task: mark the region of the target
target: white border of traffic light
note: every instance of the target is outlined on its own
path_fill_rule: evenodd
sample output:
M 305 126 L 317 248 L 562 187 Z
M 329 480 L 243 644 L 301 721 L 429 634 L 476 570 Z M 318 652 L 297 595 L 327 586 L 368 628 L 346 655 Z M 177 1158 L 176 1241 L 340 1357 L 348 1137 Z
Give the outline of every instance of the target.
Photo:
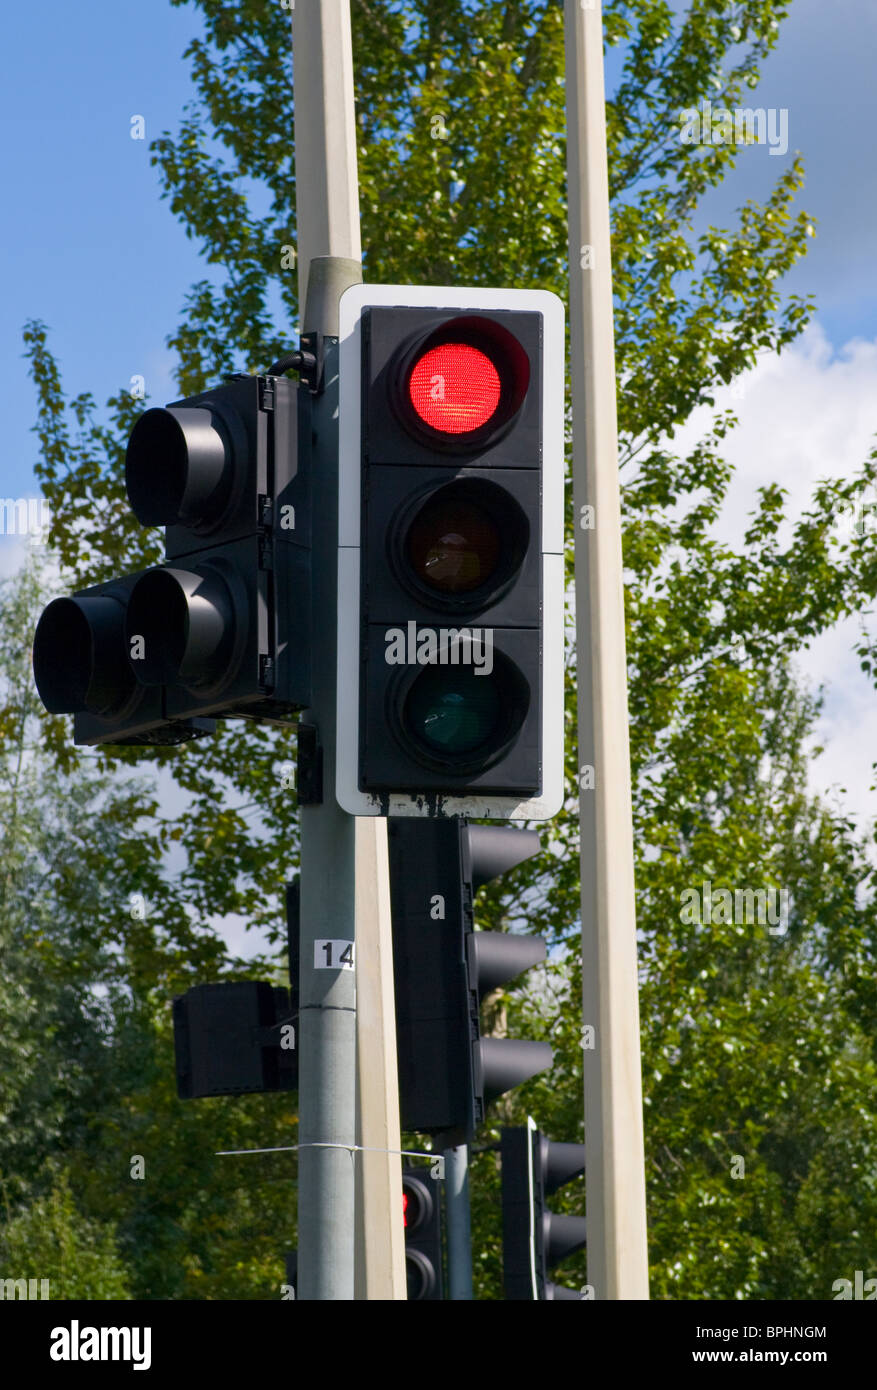
M 543 794 L 530 799 L 490 796 L 438 798 L 441 816 L 462 815 L 491 819 L 547 819 L 557 814 L 563 803 L 564 751 L 564 303 L 551 291 L 364 284 L 352 286 L 341 296 L 339 326 L 339 504 L 336 795 L 339 805 L 351 815 L 434 815 L 423 795 L 363 793 L 358 788 L 359 738 L 361 442 L 361 325 L 363 310 L 373 305 L 495 311 L 505 309 L 537 311 L 543 315 L 542 508 L 543 605 L 542 708 Z

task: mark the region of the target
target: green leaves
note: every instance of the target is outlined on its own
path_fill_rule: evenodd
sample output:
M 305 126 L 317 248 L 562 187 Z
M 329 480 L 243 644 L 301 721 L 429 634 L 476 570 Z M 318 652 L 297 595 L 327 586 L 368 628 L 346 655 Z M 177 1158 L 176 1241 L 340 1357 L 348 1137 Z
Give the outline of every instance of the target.
M 126 1300 L 131 1298 L 130 1283 L 117 1247 L 114 1223 L 99 1222 L 83 1217 L 76 1207 L 67 1174 L 61 1170 L 57 1176 L 49 1194 L 19 1212 L 0 1229 L 0 1267 L 5 1277 L 35 1280 L 38 1297 L 43 1279 L 47 1281 L 48 1290 L 45 1296 L 57 1300 Z

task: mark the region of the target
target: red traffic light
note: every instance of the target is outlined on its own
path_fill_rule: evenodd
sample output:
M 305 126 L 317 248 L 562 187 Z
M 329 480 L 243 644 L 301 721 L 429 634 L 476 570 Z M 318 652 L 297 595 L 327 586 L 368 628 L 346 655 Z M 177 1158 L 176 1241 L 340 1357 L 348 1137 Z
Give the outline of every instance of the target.
M 339 630 L 336 792 L 340 804 L 354 813 L 452 817 L 467 811 L 481 818 L 544 817 L 563 797 L 563 721 L 558 718 L 563 662 L 563 322 L 561 301 L 544 291 L 422 286 L 352 286 L 344 297 L 339 333 L 339 411 L 342 465 L 339 504 Z
M 496 412 L 501 396 L 500 376 L 494 363 L 486 353 L 468 343 L 446 342 L 431 348 L 415 362 L 409 377 L 408 390 L 411 403 L 418 416 L 430 428 L 450 434 L 469 433 L 487 424 Z
M 432 1214 L 432 1195 L 421 1178 L 411 1170 L 403 1170 L 403 1225 L 409 1232 L 415 1231 L 423 1225 L 425 1218 Z
M 442 1233 L 440 1204 L 432 1190 L 433 1184 L 421 1177 L 415 1169 L 402 1169 L 403 1201 L 403 1222 L 405 1229 L 405 1253 L 407 1294 L 408 1300 L 436 1300 L 442 1298 Z

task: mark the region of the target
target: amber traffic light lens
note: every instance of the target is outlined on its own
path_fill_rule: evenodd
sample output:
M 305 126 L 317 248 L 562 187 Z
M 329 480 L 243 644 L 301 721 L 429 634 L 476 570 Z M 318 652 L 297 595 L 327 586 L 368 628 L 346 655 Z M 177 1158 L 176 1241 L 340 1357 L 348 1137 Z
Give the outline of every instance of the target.
M 489 582 L 495 572 L 500 558 L 501 540 L 497 522 L 484 508 L 465 498 L 442 497 L 441 493 L 428 501 L 415 516 L 409 527 L 406 544 L 406 559 L 417 580 L 438 592 L 451 594 L 473 592 Z

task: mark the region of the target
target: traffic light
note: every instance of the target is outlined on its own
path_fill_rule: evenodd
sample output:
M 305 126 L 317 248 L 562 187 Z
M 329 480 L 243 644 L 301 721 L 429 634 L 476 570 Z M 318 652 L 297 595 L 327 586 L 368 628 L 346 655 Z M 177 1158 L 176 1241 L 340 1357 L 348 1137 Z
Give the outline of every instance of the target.
M 54 599 L 42 613 L 35 632 L 33 650 L 34 679 L 42 702 L 52 714 L 74 714 L 74 739 L 79 744 L 104 743 L 156 745 L 180 743 L 215 731 L 215 719 L 191 719 L 169 722 L 165 716 L 161 690 L 140 685 L 127 658 L 125 623 L 128 600 L 139 575 L 135 574 L 85 589 L 72 596 Z
M 559 810 L 563 794 L 563 311 L 560 299 L 545 291 L 354 286 L 341 299 L 339 561 L 338 730 L 337 800 L 351 814 L 548 818 Z
M 548 1269 L 586 1244 L 586 1225 L 584 1217 L 553 1213 L 546 1207 L 546 1198 L 585 1171 L 585 1144 L 548 1141 L 529 1119 L 526 1126 L 502 1128 L 501 1135 L 504 1291 L 506 1300 L 580 1300 L 579 1292 L 555 1284 L 548 1279 Z
M 309 392 L 282 377 L 240 375 L 217 388 L 169 406 L 147 410 L 134 425 L 126 452 L 126 487 L 132 509 L 143 526 L 165 526 L 166 556 L 164 564 L 53 601 L 42 614 L 34 639 L 34 672 L 41 699 L 53 713 L 73 713 L 76 743 L 172 743 L 213 730 L 212 715 L 284 720 L 310 701 Z
M 471 1141 L 490 1101 L 552 1065 L 552 1048 L 545 1042 L 480 1037 L 479 1004 L 485 993 L 510 980 L 546 957 L 545 941 L 537 937 L 474 930 L 473 904 L 476 888 L 532 857 L 540 849 L 537 832 L 469 824 L 461 819 L 422 820 L 391 818 L 388 828 L 401 1128 L 444 1135 L 443 1146 Z
M 423 1176 L 422 1170 L 407 1166 L 402 1171 L 407 1300 L 443 1300 L 443 1235 L 440 1193 L 438 1181 Z
M 288 991 L 262 980 L 197 985 L 173 1000 L 173 1017 L 177 1089 L 180 1099 L 297 1089 L 298 1082 L 297 1051 L 295 1047 L 295 1030 Z
M 299 1018 L 300 938 L 300 886 L 298 878 L 286 884 L 286 911 L 289 990 L 264 981 L 230 981 L 195 986 L 173 1000 L 173 1019 L 177 1092 L 181 1099 L 298 1089 L 297 1029 Z

